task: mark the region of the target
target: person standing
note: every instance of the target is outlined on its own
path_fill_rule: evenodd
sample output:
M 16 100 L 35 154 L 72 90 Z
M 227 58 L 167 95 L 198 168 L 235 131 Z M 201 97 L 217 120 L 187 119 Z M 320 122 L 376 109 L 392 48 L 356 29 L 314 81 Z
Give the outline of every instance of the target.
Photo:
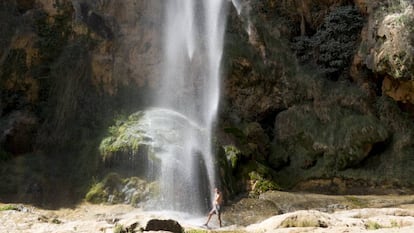
M 221 191 L 217 188 L 216 187 L 214 191 L 215 193 L 213 204 L 213 206 L 211 210 L 208 215 L 207 222 L 203 225 L 206 226 L 207 226 L 212 216 L 212 215 L 217 214 L 219 223 L 219 226 L 222 227 L 221 214 L 220 209 L 221 211 L 221 206 L 223 202 L 223 196 Z

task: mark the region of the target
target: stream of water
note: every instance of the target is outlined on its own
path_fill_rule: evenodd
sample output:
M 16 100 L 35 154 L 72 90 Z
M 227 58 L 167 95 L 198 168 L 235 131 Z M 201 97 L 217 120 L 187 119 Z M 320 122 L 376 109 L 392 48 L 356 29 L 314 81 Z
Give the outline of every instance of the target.
M 165 141 L 162 145 L 156 147 L 155 155 L 161 162 L 160 174 L 159 174 L 161 199 L 158 204 L 161 209 L 187 212 L 192 213 L 205 213 L 210 201 L 213 187 L 217 185 L 217 179 L 214 164 L 214 155 L 212 151 L 212 133 L 219 103 L 220 89 L 220 66 L 222 58 L 224 33 L 226 20 L 226 11 L 227 1 L 221 0 L 169 0 L 165 1 L 163 45 L 164 52 L 162 69 L 161 86 L 155 98 L 155 108 L 147 113 L 151 137 L 158 138 L 153 141 Z

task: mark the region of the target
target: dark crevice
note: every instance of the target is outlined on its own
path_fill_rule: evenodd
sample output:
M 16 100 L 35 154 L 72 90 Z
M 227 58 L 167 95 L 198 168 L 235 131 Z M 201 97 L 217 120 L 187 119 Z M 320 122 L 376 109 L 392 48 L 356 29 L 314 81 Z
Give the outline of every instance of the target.
M 274 134 L 275 120 L 277 115 L 281 112 L 285 110 L 286 109 L 278 109 L 280 110 L 276 110 L 270 111 L 264 114 L 264 115 L 259 122 L 259 123 L 262 127 L 264 130 L 264 131 L 269 138 L 270 139 L 274 138 Z
M 378 166 L 381 161 L 378 157 L 379 156 L 385 153 L 385 152 L 388 148 L 390 143 L 390 139 L 384 141 L 375 143 L 373 144 L 371 149 L 367 156 L 361 161 L 357 167 L 362 168 L 362 167 L 366 168 L 373 167 L 378 167 Z
M 400 110 L 403 112 L 407 113 L 411 119 L 414 119 L 414 104 L 410 103 L 406 103 L 398 101 L 397 104 Z

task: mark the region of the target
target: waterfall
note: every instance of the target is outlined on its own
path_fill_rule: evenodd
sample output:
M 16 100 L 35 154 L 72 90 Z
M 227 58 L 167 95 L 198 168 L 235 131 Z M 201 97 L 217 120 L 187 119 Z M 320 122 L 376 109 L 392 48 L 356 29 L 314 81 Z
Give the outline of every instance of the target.
M 204 213 L 208 205 L 217 179 L 213 162 L 212 143 L 212 130 L 218 109 L 220 90 L 220 67 L 222 56 L 227 0 L 167 0 L 165 4 L 164 30 L 162 76 L 160 82 L 160 87 L 155 97 L 155 105 L 158 110 L 152 110 L 147 113 L 147 118 L 152 128 L 152 137 L 156 137 L 164 142 L 154 154 L 161 161 L 161 165 L 159 177 L 161 198 L 158 203 L 159 207 L 163 209 L 182 211 L 192 213 Z M 158 129 L 158 133 L 153 131 Z

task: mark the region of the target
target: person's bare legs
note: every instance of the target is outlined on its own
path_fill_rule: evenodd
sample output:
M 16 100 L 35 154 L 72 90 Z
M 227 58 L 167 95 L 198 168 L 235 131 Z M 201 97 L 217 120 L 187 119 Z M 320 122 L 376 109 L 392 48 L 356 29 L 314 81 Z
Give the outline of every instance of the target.
M 208 215 L 208 217 L 207 222 L 203 225 L 207 226 L 213 214 L 211 211 Z
M 221 214 L 222 213 L 218 213 L 219 226 L 222 227 Z
M 214 213 L 210 213 L 209 212 L 207 221 L 204 225 L 204 226 L 208 226 L 209 221 L 210 221 L 213 214 L 216 214 Z M 218 216 L 219 226 L 222 227 L 222 224 L 221 215 L 219 212 Z

